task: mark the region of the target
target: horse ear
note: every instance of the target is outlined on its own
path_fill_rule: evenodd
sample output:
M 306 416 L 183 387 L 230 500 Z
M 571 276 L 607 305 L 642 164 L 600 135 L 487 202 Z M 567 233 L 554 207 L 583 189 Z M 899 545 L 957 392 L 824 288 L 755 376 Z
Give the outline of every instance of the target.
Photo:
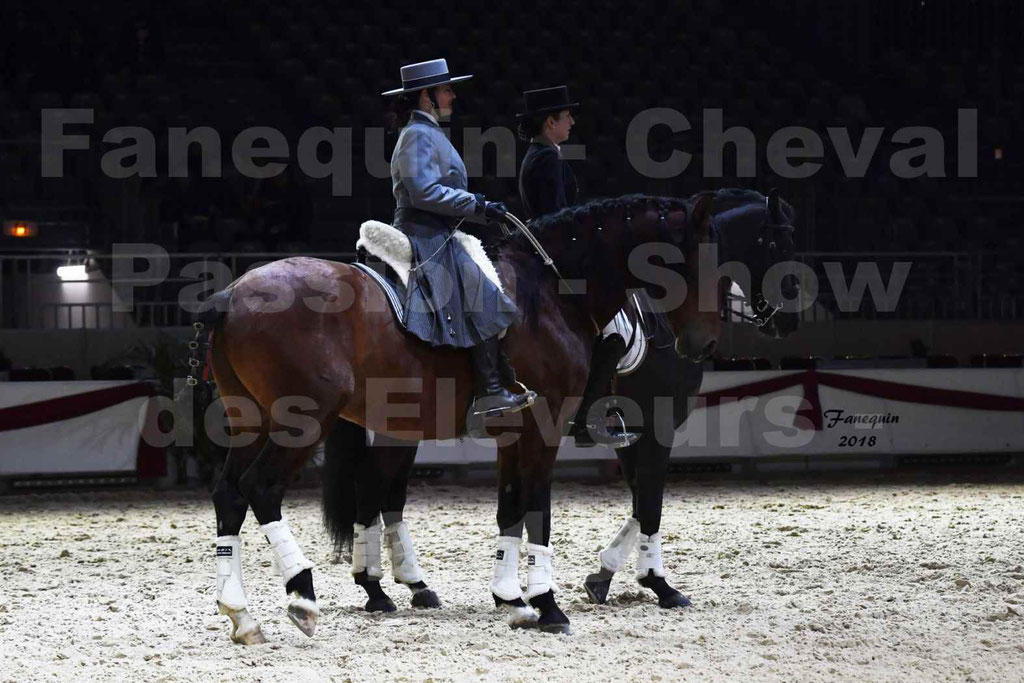
M 782 214 L 779 194 L 777 188 L 771 188 L 767 196 L 767 203 L 773 219 L 777 224 L 781 224 L 784 218 Z
M 702 226 L 710 214 L 713 200 L 710 195 L 705 194 L 700 196 L 693 208 L 691 214 L 691 219 L 694 226 Z

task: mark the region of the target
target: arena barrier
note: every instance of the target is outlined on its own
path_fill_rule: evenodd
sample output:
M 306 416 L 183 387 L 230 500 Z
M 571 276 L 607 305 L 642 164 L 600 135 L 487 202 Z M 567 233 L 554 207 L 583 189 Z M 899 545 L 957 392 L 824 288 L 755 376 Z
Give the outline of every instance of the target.
M 165 450 L 151 447 L 140 438 L 140 413 L 154 393 L 152 386 L 145 382 L 123 381 L 86 381 L 64 382 L 0 382 L 0 476 L 46 475 L 129 472 L 141 477 L 159 477 L 166 473 Z
M 837 458 L 844 455 L 879 456 L 894 454 L 997 453 L 1024 451 L 1024 369 L 967 369 L 913 370 L 707 372 L 687 424 L 676 432 L 672 457 L 676 459 L 776 456 L 812 456 L 818 458 Z M 466 440 L 422 444 L 416 464 L 474 464 L 495 462 L 494 448 L 489 443 Z M 558 460 L 614 459 L 614 454 L 606 448 L 578 449 L 564 439 Z
M 847 455 L 882 456 L 897 454 L 1005 453 L 1024 452 L 1024 369 L 880 370 L 707 372 L 687 424 L 675 433 L 673 459 L 793 456 L 834 459 Z M 148 446 L 140 436 L 140 414 L 153 391 L 145 382 L 0 382 L 0 476 L 130 472 L 142 478 L 166 475 L 165 449 Z M 493 441 L 467 439 L 422 443 L 417 458 L 417 465 L 494 465 L 496 457 Z M 558 461 L 613 460 L 615 454 L 607 448 L 577 448 L 564 438 Z

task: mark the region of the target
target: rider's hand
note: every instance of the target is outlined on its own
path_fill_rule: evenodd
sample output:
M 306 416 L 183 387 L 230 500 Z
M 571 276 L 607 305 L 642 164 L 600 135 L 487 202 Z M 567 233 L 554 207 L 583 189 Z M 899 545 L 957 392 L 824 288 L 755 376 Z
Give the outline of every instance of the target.
M 488 202 L 485 204 L 484 215 L 491 220 L 503 220 L 507 217 L 508 210 L 503 202 Z

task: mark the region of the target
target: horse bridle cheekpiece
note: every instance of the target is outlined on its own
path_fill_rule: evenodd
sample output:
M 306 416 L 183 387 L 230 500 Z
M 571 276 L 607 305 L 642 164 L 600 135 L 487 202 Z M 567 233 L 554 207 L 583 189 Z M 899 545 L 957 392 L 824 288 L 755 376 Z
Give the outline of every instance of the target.
M 727 293 L 726 297 L 729 302 L 737 301 L 741 304 L 737 311 L 730 306 L 725 307 L 724 315 L 735 315 L 744 321 L 752 323 L 758 327 L 763 327 L 769 323 L 779 310 L 783 309 L 783 304 L 772 304 L 765 297 L 763 291 L 759 290 L 753 301 L 745 292 L 743 296 Z M 760 248 L 764 264 L 774 264 L 775 253 L 778 248 L 778 243 L 785 236 L 794 232 L 795 226 L 779 223 L 771 204 L 772 200 L 777 198 L 774 188 L 765 198 L 765 207 L 766 220 L 762 225 L 756 243 Z M 743 309 L 743 304 L 748 304 L 753 314 L 747 314 Z

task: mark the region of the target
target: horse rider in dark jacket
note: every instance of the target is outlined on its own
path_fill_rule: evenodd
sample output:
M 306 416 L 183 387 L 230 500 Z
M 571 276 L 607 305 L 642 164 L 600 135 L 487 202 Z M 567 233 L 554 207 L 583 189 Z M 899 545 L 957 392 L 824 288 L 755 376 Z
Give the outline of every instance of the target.
M 571 166 L 561 155 L 560 145 L 567 140 L 574 122 L 573 111 L 579 107 L 579 102 L 571 102 L 566 85 L 524 92 L 524 111 L 518 115 L 520 137 L 531 142 L 520 167 L 519 188 L 521 200 L 530 219 L 559 211 L 577 202 L 578 188 Z M 594 346 L 589 376 L 582 400 L 569 432 L 578 446 L 595 446 L 594 433 L 602 434 L 601 443 L 617 448 L 628 446 L 638 438 L 637 434 L 626 431 L 622 422 L 616 427 L 604 427 L 587 419 L 593 405 L 610 390 L 619 361 L 626 351 L 626 339 L 630 337 L 628 318 L 621 311 L 603 331 Z
M 513 393 L 504 386 L 515 378 L 507 357 L 499 347 L 499 335 L 518 319 L 518 308 L 481 270 L 452 234 L 462 221 L 477 223 L 503 219 L 507 212 L 505 205 L 468 192 L 466 166 L 438 122 L 450 116 L 455 96 L 452 85 L 472 76 L 450 76 L 444 58 L 401 67 L 402 87 L 381 94 L 387 96 L 400 95 L 397 110 L 409 112 L 408 122 L 401 130 L 390 165 L 396 207 L 394 225 L 408 236 L 414 256 L 406 297 L 407 331 L 433 345 L 471 349 L 474 372 L 474 402 L 466 419 L 495 417 L 527 408 L 536 396 L 534 392 Z

